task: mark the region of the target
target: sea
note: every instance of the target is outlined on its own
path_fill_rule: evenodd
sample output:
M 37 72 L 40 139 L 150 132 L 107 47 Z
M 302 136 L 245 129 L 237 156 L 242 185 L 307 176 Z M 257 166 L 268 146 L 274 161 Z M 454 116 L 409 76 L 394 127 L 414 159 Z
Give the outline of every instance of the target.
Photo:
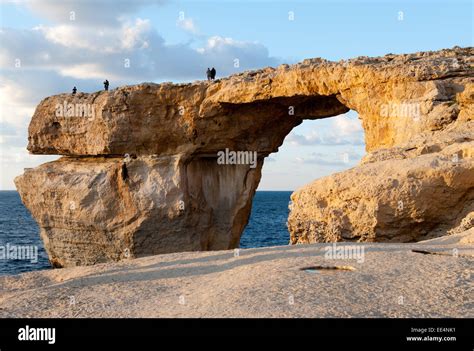
M 0 191 L 0 275 L 11 275 L 31 271 L 47 269 L 51 269 L 44 247 L 39 235 L 39 228 L 30 213 L 21 202 L 19 195 L 16 191 Z M 286 225 L 288 214 L 288 205 L 292 191 L 257 191 L 253 201 L 251 216 L 242 236 L 240 244 L 240 248 L 251 248 L 284 245 L 289 243 L 289 235 Z M 26 259 L 16 259 L 6 253 L 21 247 L 35 247 L 36 254 L 31 255 Z

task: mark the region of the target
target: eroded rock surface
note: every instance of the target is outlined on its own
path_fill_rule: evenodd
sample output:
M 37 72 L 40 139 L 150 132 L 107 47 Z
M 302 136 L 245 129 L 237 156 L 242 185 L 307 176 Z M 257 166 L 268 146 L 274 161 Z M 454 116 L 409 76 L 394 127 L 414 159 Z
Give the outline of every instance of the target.
M 292 210 L 289 217 L 289 226 L 292 243 L 353 241 L 411 242 L 443 235 L 461 223 L 474 209 L 474 141 L 455 143 L 438 151 L 410 157 L 402 153 L 391 153 L 391 158 L 363 163 L 352 169 L 319 179 L 292 194 Z M 465 220 L 464 231 L 473 223 Z
M 286 65 L 239 74 L 217 81 L 175 85 L 147 83 L 94 93 L 62 94 L 46 98 L 38 106 L 30 124 L 28 150 L 33 153 L 65 155 L 61 159 L 27 171 L 15 181 L 23 201 L 40 225 L 42 237 L 51 260 L 58 266 L 87 264 L 167 252 L 235 248 L 248 220 L 253 196 L 259 181 L 264 158 L 271 152 L 276 152 L 291 129 L 306 119 L 318 119 L 339 115 L 352 109 L 358 112 L 364 129 L 368 154 L 357 168 L 316 181 L 293 194 L 289 226 L 292 243 L 341 240 L 410 241 L 425 237 L 430 232 L 439 235 L 458 226 L 472 209 L 473 189 L 473 155 L 474 48 L 455 48 L 450 50 L 373 58 L 361 57 L 347 61 L 333 62 L 321 59 L 310 59 L 291 66 Z M 255 168 L 245 165 L 217 165 L 217 153 L 227 148 L 231 150 L 257 152 L 258 162 Z
M 23 201 L 28 207 L 41 228 L 41 236 L 51 261 L 56 266 L 86 265 L 113 260 L 179 251 L 214 250 L 238 246 L 241 233 L 247 222 L 253 194 L 260 178 L 260 166 L 254 169 L 244 166 L 223 167 L 208 159 L 187 159 L 181 155 L 171 156 L 143 156 L 126 162 L 128 176 L 124 179 L 122 166 L 124 162 L 122 158 L 84 158 L 64 157 L 56 161 L 47 163 L 26 172 L 15 180 Z

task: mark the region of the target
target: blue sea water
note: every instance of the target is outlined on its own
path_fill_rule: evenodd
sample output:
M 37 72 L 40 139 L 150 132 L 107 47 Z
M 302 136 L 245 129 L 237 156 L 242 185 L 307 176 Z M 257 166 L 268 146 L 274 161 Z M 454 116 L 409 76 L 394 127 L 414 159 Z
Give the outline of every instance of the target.
M 7 259 L 2 258 L 2 252 L 0 252 L 0 275 L 16 274 L 24 272 L 51 268 L 39 234 L 39 228 L 29 212 L 21 202 L 19 195 L 16 191 L 0 191 L 0 249 L 5 254 L 7 244 L 11 246 L 36 246 L 38 250 L 37 262 L 31 262 L 31 260 Z M 257 191 L 253 202 L 250 220 L 241 238 L 240 248 L 246 248 L 285 245 L 289 243 L 289 234 L 286 227 L 286 222 L 288 215 L 288 203 L 290 199 L 291 191 Z
M 3 247 L 3 255 L 0 255 L 0 275 L 11 274 L 16 274 L 28 271 L 51 268 L 41 240 L 39 236 L 39 228 L 27 209 L 25 208 L 20 199 L 19 194 L 15 191 L 0 191 L 0 247 Z M 37 262 L 31 262 L 31 260 L 22 260 L 5 258 L 7 244 L 11 246 L 37 246 Z
M 254 198 L 249 222 L 244 231 L 241 237 L 240 246 L 242 248 L 265 247 L 270 246 L 287 245 L 289 242 L 289 233 L 286 226 L 286 222 L 288 217 L 288 206 L 290 199 L 291 191 L 257 191 Z

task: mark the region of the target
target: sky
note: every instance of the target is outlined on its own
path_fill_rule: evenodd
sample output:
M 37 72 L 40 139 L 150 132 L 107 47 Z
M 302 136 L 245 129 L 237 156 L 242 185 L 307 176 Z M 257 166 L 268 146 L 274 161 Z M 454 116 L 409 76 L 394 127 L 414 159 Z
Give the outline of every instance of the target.
M 405 53 L 473 45 L 473 2 L 456 0 L 362 1 L 351 0 L 339 1 L 234 1 L 218 0 L 206 1 L 136 0 L 0 0 L 0 190 L 14 189 L 13 179 L 27 168 L 52 160 L 58 156 L 29 155 L 26 149 L 28 125 L 36 105 L 45 97 L 71 90 L 76 85 L 80 91 L 91 92 L 102 89 L 101 82 L 107 77 L 112 87 L 143 82 L 187 82 L 205 78 L 205 69 L 211 65 L 217 68 L 218 78 L 242 71 L 287 63 L 295 63 L 309 57 L 322 57 L 334 61 L 359 56 L 378 56 L 390 53 Z M 288 135 L 277 153 L 273 153 L 265 161 L 259 190 L 294 190 L 316 179 L 354 166 L 365 153 L 364 134 L 356 112 L 351 111 L 344 115 L 316 121 L 305 121 Z M 239 67 L 234 67 L 235 59 L 239 59 Z

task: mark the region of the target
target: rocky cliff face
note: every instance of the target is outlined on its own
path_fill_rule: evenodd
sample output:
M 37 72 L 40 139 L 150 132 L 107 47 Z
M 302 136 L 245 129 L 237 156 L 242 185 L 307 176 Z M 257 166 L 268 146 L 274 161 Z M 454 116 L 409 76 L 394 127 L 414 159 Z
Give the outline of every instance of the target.
M 336 63 L 320 59 L 311 59 L 292 66 L 284 65 L 235 75 L 218 81 L 176 85 L 148 83 L 89 94 L 62 94 L 47 98 L 39 104 L 30 124 L 28 150 L 33 153 L 65 155 L 61 159 L 27 171 L 15 180 L 22 199 L 40 225 L 42 237 L 51 260 L 57 266 L 81 265 L 175 251 L 227 249 L 236 247 L 249 217 L 252 199 L 259 181 L 264 158 L 271 152 L 276 152 L 291 129 L 306 119 L 318 119 L 339 115 L 352 109 L 358 112 L 365 131 L 367 154 L 359 167 L 316 181 L 293 194 L 289 225 L 292 243 L 341 240 L 396 241 L 413 241 L 429 235 L 440 235 L 456 227 L 473 210 L 474 188 L 473 131 L 474 71 L 474 48 L 456 49 L 374 58 L 361 57 Z M 225 150 L 257 153 L 256 164 L 219 164 L 217 154 Z

